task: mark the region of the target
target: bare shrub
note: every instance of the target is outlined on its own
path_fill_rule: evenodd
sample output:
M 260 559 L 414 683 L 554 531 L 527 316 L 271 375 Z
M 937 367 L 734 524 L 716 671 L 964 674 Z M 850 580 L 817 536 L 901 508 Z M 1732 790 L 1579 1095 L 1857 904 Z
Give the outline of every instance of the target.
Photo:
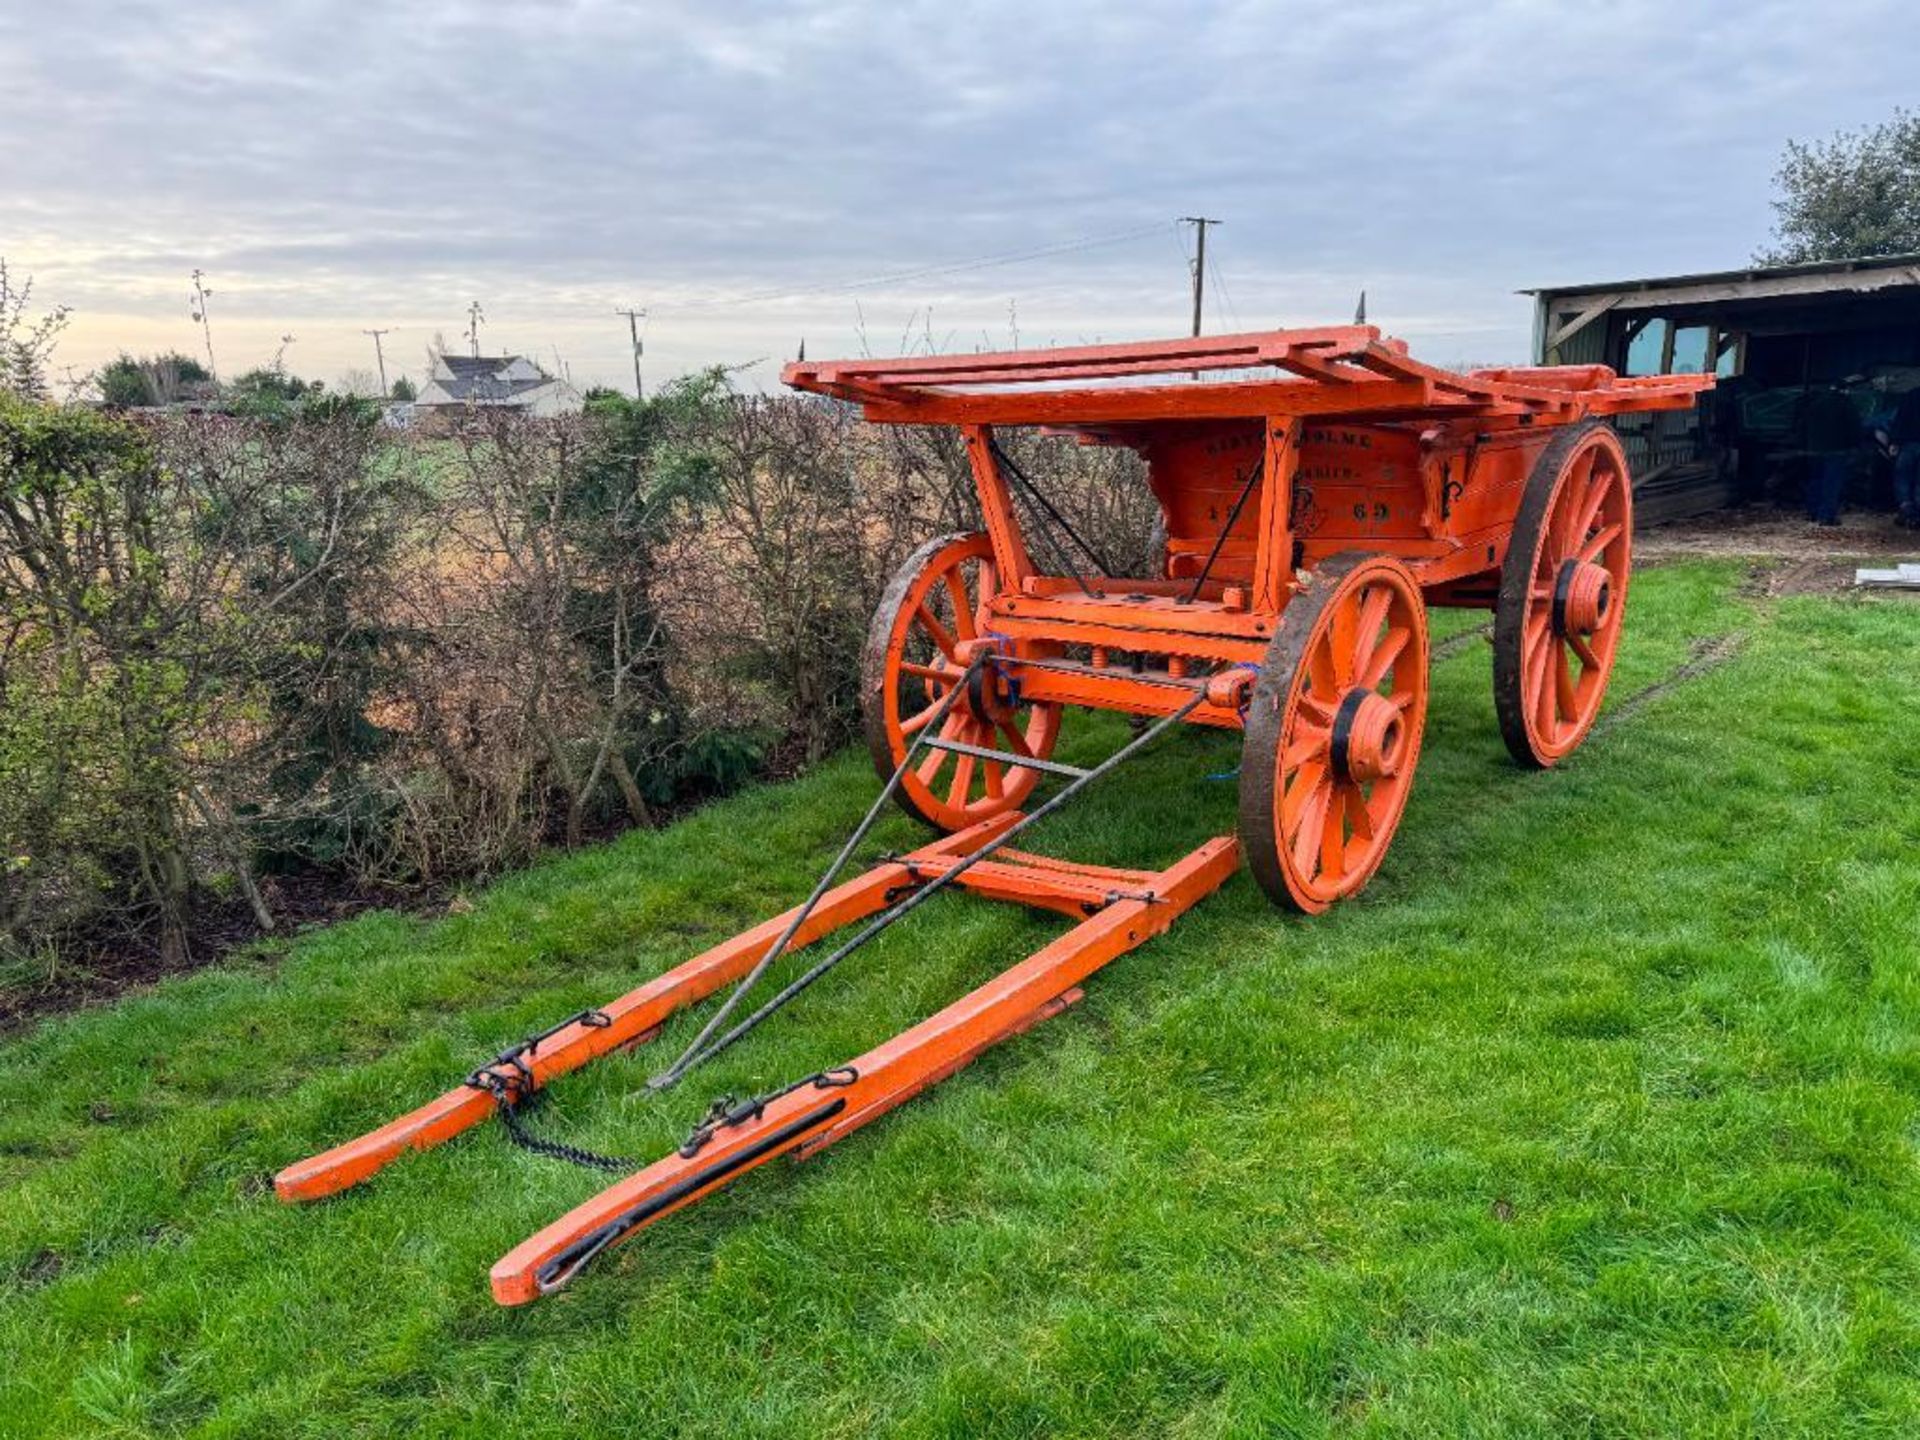
M 229 892 L 274 926 L 274 873 L 325 871 L 402 884 L 493 872 L 614 825 L 655 823 L 659 808 L 725 789 L 758 770 L 791 771 L 842 744 L 856 724 L 859 653 L 877 596 L 904 555 L 929 535 L 980 524 L 964 447 L 951 431 L 866 427 L 851 408 L 812 398 L 738 395 L 717 371 L 690 378 L 643 402 L 596 395 L 584 414 L 547 421 L 479 408 L 445 439 L 397 436 L 367 402 L 309 394 L 240 415 L 177 412 L 134 421 L 17 398 L 0 400 L 0 945 L 17 955 L 145 936 L 182 959 L 197 901 Z M 1064 437 L 1008 432 L 1005 452 L 1117 572 L 1141 574 L 1154 507 L 1135 454 Z

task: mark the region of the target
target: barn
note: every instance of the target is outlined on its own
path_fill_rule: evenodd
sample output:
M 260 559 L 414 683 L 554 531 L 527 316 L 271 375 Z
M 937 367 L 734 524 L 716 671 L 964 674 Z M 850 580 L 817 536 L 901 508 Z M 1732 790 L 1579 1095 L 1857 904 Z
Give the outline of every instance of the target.
M 1920 386 L 1920 253 L 1889 256 L 1539 288 L 1522 291 L 1534 300 L 1534 358 L 1544 364 L 1606 364 L 1629 376 L 1713 370 L 1721 381 L 1694 411 L 1624 417 L 1621 428 L 1636 469 L 1643 524 L 1742 503 L 1798 504 L 1808 465 L 1803 425 L 1808 395 L 1834 385 L 1846 392 L 1862 422 L 1863 439 L 1847 492 L 1851 507 L 1884 510 L 1892 507 L 1891 464 L 1884 447 L 1872 438 L 1905 393 Z

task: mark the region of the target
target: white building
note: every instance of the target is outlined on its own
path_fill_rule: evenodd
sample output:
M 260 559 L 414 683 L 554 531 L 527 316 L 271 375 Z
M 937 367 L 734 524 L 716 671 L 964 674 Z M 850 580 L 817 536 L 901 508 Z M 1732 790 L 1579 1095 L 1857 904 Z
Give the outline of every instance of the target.
M 524 356 L 473 357 L 456 355 L 436 356 L 431 374 L 414 402 L 415 421 L 428 426 L 473 408 L 504 409 L 543 418 L 580 412 L 584 397 L 567 381 L 550 375 Z

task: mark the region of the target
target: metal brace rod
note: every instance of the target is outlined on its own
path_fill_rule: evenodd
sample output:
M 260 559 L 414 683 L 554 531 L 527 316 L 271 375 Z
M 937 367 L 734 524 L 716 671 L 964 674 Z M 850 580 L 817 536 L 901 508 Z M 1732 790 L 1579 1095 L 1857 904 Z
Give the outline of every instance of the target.
M 1264 467 L 1263 462 L 1257 461 L 1250 465 L 1241 489 L 1216 537 L 1201 571 L 1195 577 L 1191 587 L 1181 603 L 1190 604 L 1197 599 L 1221 552 L 1233 526 L 1237 521 Z
M 1079 676 L 1100 676 L 1110 673 L 1120 673 L 1125 678 L 1140 683 L 1190 691 L 1204 691 L 1211 674 L 1194 677 L 1175 677 L 1160 671 L 1135 670 L 1109 666 L 1104 669 L 1080 662 L 1046 660 L 1016 655 L 994 656 L 994 663 L 1002 668 L 1017 666 L 1028 669 Z
M 749 973 L 742 978 L 679 1057 L 663 1071 L 648 1080 L 649 1087 L 656 1090 L 668 1089 L 712 1052 L 702 1048 L 792 940 L 874 824 L 922 748 L 931 743 L 940 724 L 966 688 L 983 659 L 977 656 L 956 680 L 928 720 L 910 741 L 898 766 L 842 848 L 790 922 Z
M 1139 734 L 1099 764 L 1079 776 L 1057 794 L 988 843 L 872 919 L 859 932 L 792 981 L 747 1018 L 704 1047 L 683 1070 L 712 1057 L 738 1041 L 874 937 L 1006 845 L 1019 834 L 1053 813 L 1082 789 L 1127 759 L 1205 702 L 1204 691 Z
M 1079 778 L 1089 773 L 1085 768 L 981 746 L 936 736 L 926 741 L 926 747 L 1007 764 L 1011 767 L 1024 768 L 1072 778 Z

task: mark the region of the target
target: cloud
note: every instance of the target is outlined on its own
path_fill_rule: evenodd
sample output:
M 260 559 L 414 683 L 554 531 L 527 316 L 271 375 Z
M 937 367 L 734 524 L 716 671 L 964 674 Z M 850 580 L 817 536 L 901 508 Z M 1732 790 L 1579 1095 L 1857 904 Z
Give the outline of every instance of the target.
M 629 368 L 617 303 L 648 306 L 650 364 L 658 370 L 789 351 L 804 332 L 812 355 L 869 343 L 891 347 L 907 327 L 962 347 L 1005 340 L 1012 301 L 1026 341 L 1176 332 L 1184 322 L 1185 265 L 1172 217 L 1216 214 L 1217 325 L 1340 320 L 1364 284 L 1371 314 L 1437 360 L 1518 358 L 1527 343 L 1521 284 L 1740 264 L 1767 235 L 1767 183 L 1783 140 L 1876 120 L 1907 96 L 1920 48 L 1904 3 L 1411 4 L 1328 9 L 1291 4 L 853 3 L 414 3 L 394 8 L 228 0 L 80 0 L 61 6 L 7 0 L 9 44 L 0 51 L 0 249 L 81 313 L 65 358 L 92 364 L 124 334 L 192 333 L 183 302 L 186 273 L 198 264 L 214 278 L 216 334 L 236 360 L 262 358 L 291 331 L 290 362 L 324 374 L 366 363 L 362 326 L 398 324 L 411 354 L 437 329 L 457 335 L 470 298 L 486 303 L 490 343 L 567 356 L 578 379 L 617 379 Z M 1132 240 L 839 294 L 820 286 L 1157 226 Z

